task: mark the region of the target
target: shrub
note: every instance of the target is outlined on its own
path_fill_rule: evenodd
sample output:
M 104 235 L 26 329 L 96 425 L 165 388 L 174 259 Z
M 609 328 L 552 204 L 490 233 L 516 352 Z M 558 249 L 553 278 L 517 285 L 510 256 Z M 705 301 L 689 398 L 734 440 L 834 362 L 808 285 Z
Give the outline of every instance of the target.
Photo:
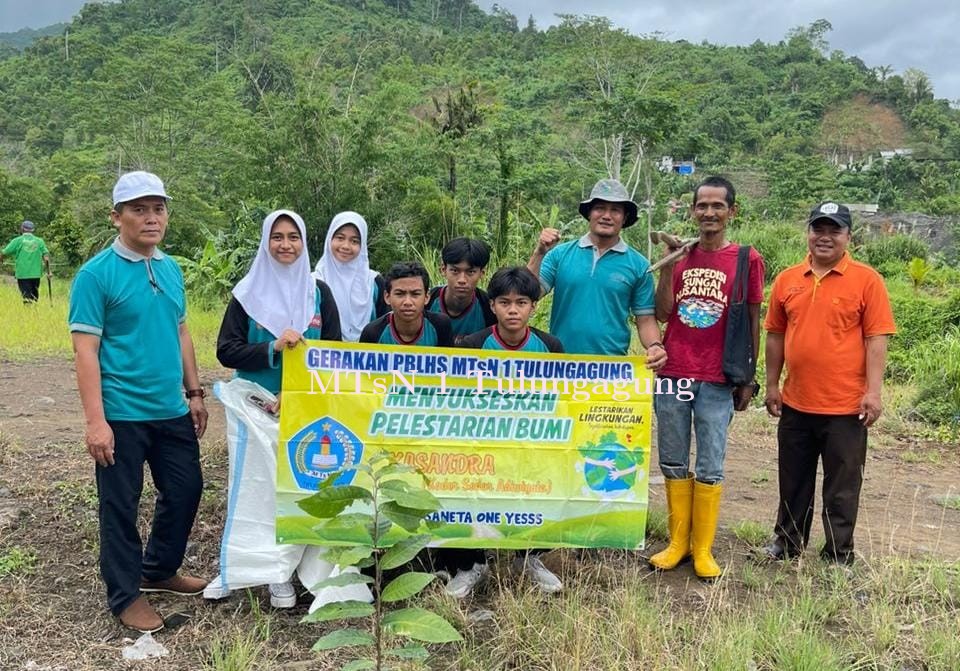
M 905 264 L 915 257 L 927 260 L 930 250 L 926 243 L 912 236 L 899 234 L 868 241 L 860 247 L 858 255 L 885 276 L 900 275 Z

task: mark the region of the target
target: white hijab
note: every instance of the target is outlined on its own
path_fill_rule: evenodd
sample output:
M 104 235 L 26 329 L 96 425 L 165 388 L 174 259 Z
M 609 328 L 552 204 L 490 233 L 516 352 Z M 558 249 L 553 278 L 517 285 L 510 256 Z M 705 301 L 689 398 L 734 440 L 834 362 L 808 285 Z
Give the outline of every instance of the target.
M 240 303 L 249 317 L 276 337 L 289 328 L 300 334 L 306 331 L 315 313 L 315 298 L 316 284 L 310 272 L 309 255 L 306 244 L 306 234 L 304 220 L 296 213 L 289 210 L 277 210 L 267 215 L 263 222 L 260 245 L 249 271 L 234 288 L 232 293 Z M 269 240 L 275 221 L 282 215 L 294 220 L 303 241 L 303 251 L 291 265 L 282 264 L 272 257 L 269 251 Z
M 369 268 L 367 244 L 368 228 L 365 219 L 356 212 L 347 211 L 336 214 L 327 230 L 323 254 L 316 265 L 314 275 L 328 284 L 334 296 L 340 317 L 343 341 L 358 342 L 362 329 L 370 322 L 373 309 L 373 286 L 377 273 Z M 352 224 L 357 227 L 360 235 L 360 250 L 357 257 L 345 263 L 335 259 L 330 247 L 332 238 L 336 231 L 347 224 Z

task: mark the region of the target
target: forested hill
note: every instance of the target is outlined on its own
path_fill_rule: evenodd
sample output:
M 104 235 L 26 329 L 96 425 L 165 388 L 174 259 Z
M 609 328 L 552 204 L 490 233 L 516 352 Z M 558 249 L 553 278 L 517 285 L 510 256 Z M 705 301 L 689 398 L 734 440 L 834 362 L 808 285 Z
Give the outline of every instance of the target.
M 558 26 L 543 31 L 499 9 L 487 15 L 468 0 L 127 0 L 118 4 L 88 4 L 64 35 L 41 38 L 23 53 L 0 60 L 0 220 L 6 235 L 22 217 L 47 222 L 46 233 L 64 257 L 77 263 L 111 235 L 105 214 L 110 187 L 120 169 L 148 168 L 165 177 L 175 197 L 170 249 L 194 256 L 207 236 L 256 235 L 263 211 L 282 205 L 300 210 L 309 224 L 315 250 L 331 215 L 346 208 L 362 212 L 371 224 L 374 259 L 382 261 L 464 232 L 486 236 L 503 252 L 528 241 L 532 229 L 573 218 L 575 205 L 595 179 L 610 172 L 637 187 L 637 200 L 652 202 L 654 222 L 665 216 L 667 201 L 689 189 L 690 178 L 662 175 L 655 167 L 662 155 L 695 160 L 698 173 L 729 172 L 744 186 L 753 216 L 791 217 L 822 196 L 939 213 L 960 213 L 957 188 L 960 153 L 960 113 L 934 97 L 929 79 L 918 70 L 901 73 L 828 48 L 830 26 L 825 20 L 793 30 L 779 43 L 727 48 L 630 36 L 601 19 L 568 17 Z M 913 157 L 859 169 L 876 150 L 912 147 Z

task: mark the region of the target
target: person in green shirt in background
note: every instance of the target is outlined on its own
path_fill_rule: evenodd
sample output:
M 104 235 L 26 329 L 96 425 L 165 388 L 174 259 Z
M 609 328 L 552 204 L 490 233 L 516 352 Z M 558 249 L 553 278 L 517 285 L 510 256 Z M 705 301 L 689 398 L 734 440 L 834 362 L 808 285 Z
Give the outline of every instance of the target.
M 0 258 L 7 256 L 13 257 L 15 265 L 14 273 L 25 304 L 38 301 L 39 296 L 40 278 L 45 267 L 47 277 L 51 276 L 48 250 L 43 240 L 33 234 L 36 225 L 32 222 L 25 220 L 20 226 L 21 234 L 9 242 L 0 253 Z

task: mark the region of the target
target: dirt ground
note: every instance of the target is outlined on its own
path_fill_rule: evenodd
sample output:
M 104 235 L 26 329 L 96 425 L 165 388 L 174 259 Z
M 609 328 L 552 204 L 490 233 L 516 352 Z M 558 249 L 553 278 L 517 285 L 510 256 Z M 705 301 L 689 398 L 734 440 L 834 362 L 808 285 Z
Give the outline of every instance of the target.
M 82 445 L 83 422 L 72 365 L 68 361 L 50 360 L 26 364 L 0 361 L 0 559 L 16 547 L 36 556 L 28 568 L 5 576 L 0 562 L 0 670 L 131 669 L 121 658 L 121 649 L 135 638 L 107 613 L 97 569 L 96 497 L 92 464 Z M 937 498 L 960 493 L 960 463 L 957 447 L 935 444 L 881 430 L 872 432 L 857 534 L 858 552 L 867 559 L 881 555 L 930 556 L 947 561 L 960 561 L 960 511 L 938 505 Z M 751 547 L 731 531 L 748 520 L 767 528 L 772 525 L 777 499 L 775 424 L 759 408 L 738 414 L 726 458 L 727 475 L 716 554 L 731 575 L 750 558 Z M 200 599 L 153 598 L 153 602 L 168 620 L 168 627 L 156 637 L 170 652 L 169 657 L 145 665 L 152 669 L 201 669 L 214 639 L 244 631 L 256 617 L 257 605 L 239 595 L 211 605 Z M 223 408 L 211 398 L 211 423 L 202 445 L 205 490 L 184 570 L 208 578 L 215 574 L 222 523 L 227 472 Z M 325 669 L 328 665 L 309 650 L 318 632 L 297 624 L 307 609 L 302 603 L 295 609 L 270 615 L 271 647 L 276 669 Z M 663 577 L 681 589 L 691 581 L 690 569 L 679 569 Z M 664 508 L 661 480 L 654 476 L 650 492 L 651 508 Z M 205 372 L 202 379 L 209 390 L 215 379 L 228 377 L 223 370 Z M 604 553 L 587 553 L 580 562 L 606 561 Z M 815 543 L 822 538 L 819 516 L 814 525 Z M 266 597 L 261 590 L 255 594 L 266 611 Z M 145 530 L 150 505 L 146 505 L 141 519 Z M 149 487 L 143 500 L 151 500 Z

